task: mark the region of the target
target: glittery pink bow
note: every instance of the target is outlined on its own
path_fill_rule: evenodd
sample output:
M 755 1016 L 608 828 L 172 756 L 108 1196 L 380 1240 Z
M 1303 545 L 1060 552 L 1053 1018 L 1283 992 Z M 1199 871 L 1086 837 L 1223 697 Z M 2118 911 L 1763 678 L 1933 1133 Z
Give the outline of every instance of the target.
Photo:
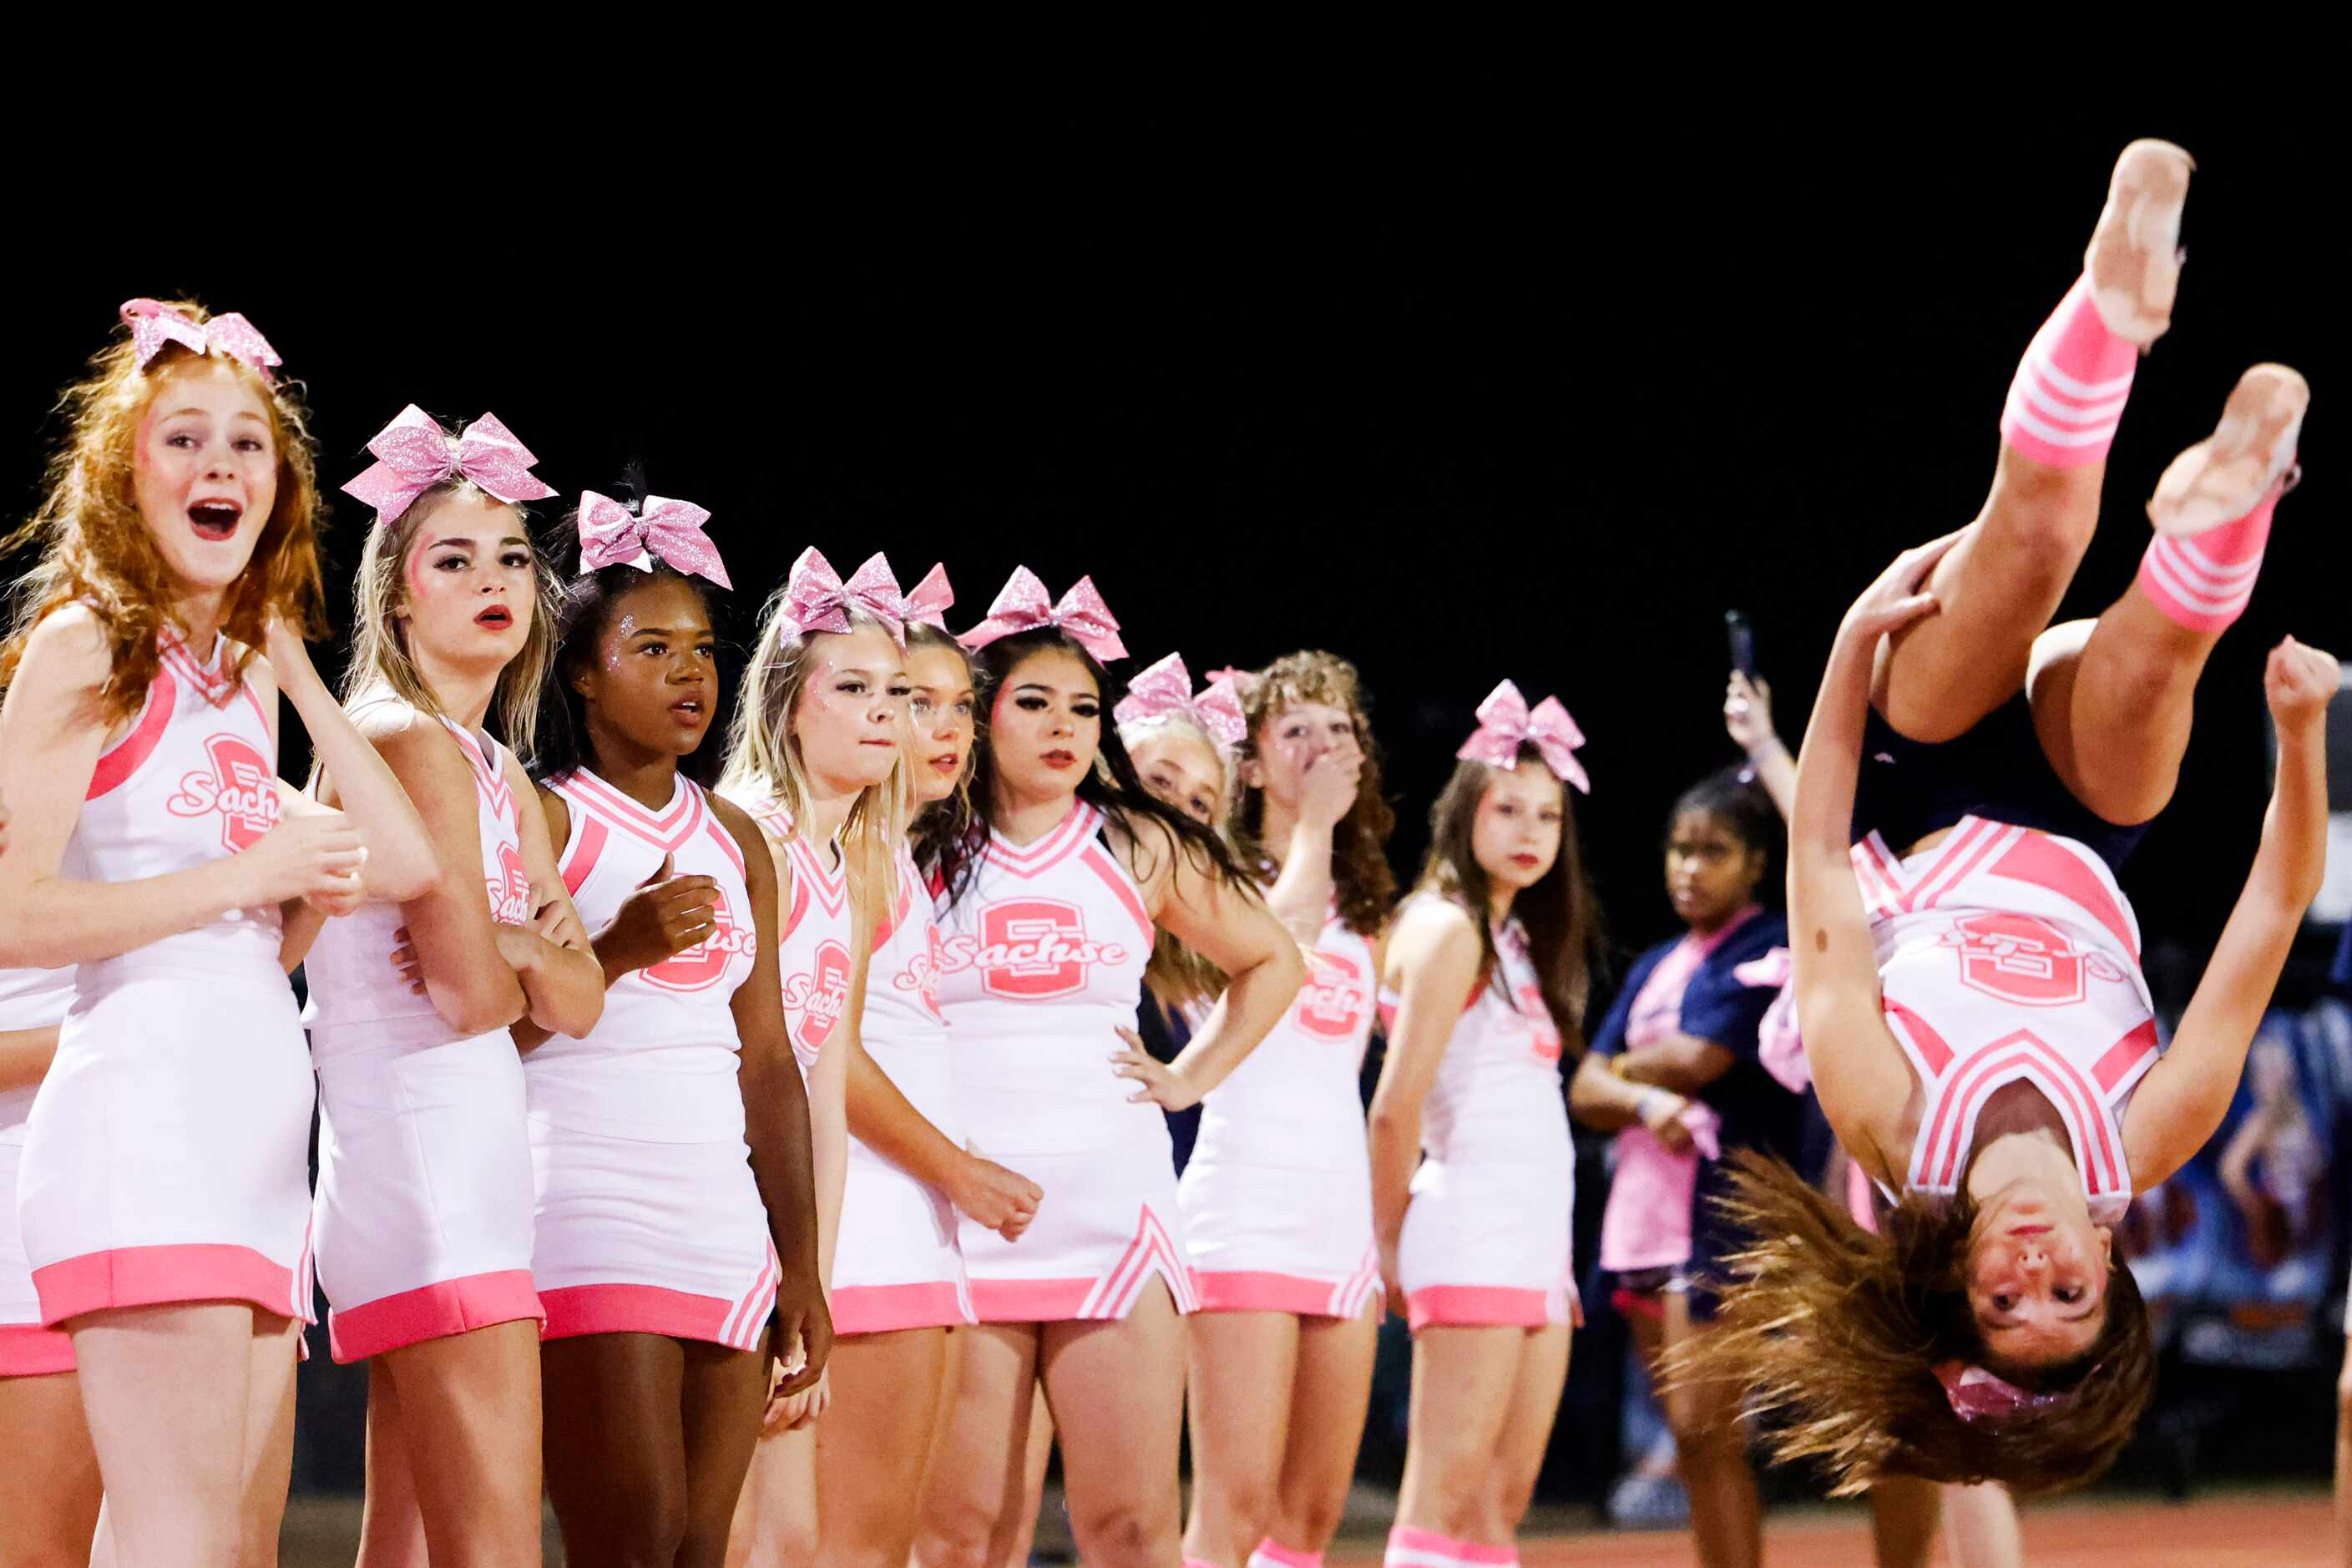
M 124 302 L 120 308 L 121 318 L 131 328 L 136 363 L 142 371 L 168 342 L 177 342 L 199 356 L 215 351 L 252 367 L 267 381 L 274 381 L 272 371 L 283 362 L 264 336 L 241 313 L 220 314 L 201 324 L 179 310 L 153 299 L 141 298 Z
M 1515 683 L 1507 679 L 1500 682 L 1475 710 L 1480 726 L 1457 752 L 1457 757 L 1514 769 L 1522 745 L 1533 742 L 1552 772 L 1584 794 L 1590 794 L 1589 777 L 1573 752 L 1586 740 L 1559 700 L 1549 696 L 1530 711 Z
M 537 459 L 495 416 L 487 412 L 453 438 L 445 433 L 436 420 L 411 404 L 369 442 L 367 448 L 378 460 L 341 489 L 375 510 L 380 524 L 394 522 L 425 490 L 458 473 L 499 500 L 511 503 L 551 497 L 555 491 L 528 471 Z
M 2018 1387 L 1984 1368 L 1953 1359 L 1939 1363 L 1933 1369 L 1954 1412 L 1965 1422 L 1986 1420 L 1999 1423 L 2031 1415 L 2064 1403 L 2068 1396 L 2063 1393 L 2032 1393 Z
M 1118 625 L 1088 576 L 1082 576 L 1057 603 L 1050 601 L 1045 584 L 1025 566 L 1017 567 L 989 609 L 988 616 L 959 638 L 967 649 L 976 651 L 1006 636 L 1052 626 L 1066 634 L 1100 663 L 1125 657 L 1127 651 L 1118 636 Z
M 1240 698 L 1228 678 L 1214 680 L 1196 696 L 1192 690 L 1190 675 L 1179 654 L 1171 653 L 1138 674 L 1130 683 L 1128 694 L 1114 708 L 1114 718 L 1122 724 L 1177 715 L 1191 719 L 1221 748 L 1229 752 L 1239 745 L 1246 733 L 1246 722 Z
M 925 624 L 945 632 L 944 614 L 954 603 L 954 595 L 942 563 L 936 563 L 916 587 L 898 602 L 897 611 L 899 620 L 908 625 Z
M 578 511 L 583 574 L 617 564 L 629 564 L 649 572 L 656 558 L 682 574 L 700 575 L 724 587 L 731 587 L 716 546 L 704 531 L 711 514 L 706 509 L 684 500 L 648 495 L 643 499 L 639 511 L 632 514 L 624 504 L 593 491 L 583 491 Z
M 883 552 L 868 557 L 845 584 L 820 551 L 811 545 L 795 560 L 787 580 L 782 614 L 803 632 L 848 633 L 852 628 L 852 611 L 864 612 L 881 623 L 902 647 L 904 643 L 904 597 Z M 943 573 L 935 568 L 942 590 L 946 585 Z
M 1223 682 L 1229 683 L 1237 694 L 1245 698 L 1261 679 L 1257 673 L 1236 667 L 1225 667 L 1208 672 L 1207 678 L 1212 685 Z

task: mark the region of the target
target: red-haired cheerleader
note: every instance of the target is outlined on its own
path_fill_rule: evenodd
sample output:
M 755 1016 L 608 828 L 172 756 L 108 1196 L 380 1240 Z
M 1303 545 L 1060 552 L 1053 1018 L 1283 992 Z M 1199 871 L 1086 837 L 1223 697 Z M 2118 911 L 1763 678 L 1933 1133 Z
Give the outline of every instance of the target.
M 272 374 L 279 356 L 245 318 L 141 299 L 123 307 L 125 331 L 66 398 L 69 431 L 28 537 L 44 548 L 0 658 L 0 786 L 15 814 L 0 874 L 0 968 L 78 967 L 75 998 L 30 1113 L 17 1182 L 17 1214 L 43 1323 L 72 1334 L 82 1405 L 108 1494 L 115 1549 L 121 1564 L 226 1564 L 272 1556 L 283 1491 L 255 1508 L 253 1479 L 281 1452 L 299 1330 L 309 1306 L 310 1069 L 280 952 L 287 921 L 422 894 L 437 874 L 430 843 L 394 777 L 341 712 L 294 630 L 320 621 L 314 460 L 299 401 Z M 342 813 L 320 810 L 276 778 L 278 698 L 291 700 L 320 760 L 344 780 Z

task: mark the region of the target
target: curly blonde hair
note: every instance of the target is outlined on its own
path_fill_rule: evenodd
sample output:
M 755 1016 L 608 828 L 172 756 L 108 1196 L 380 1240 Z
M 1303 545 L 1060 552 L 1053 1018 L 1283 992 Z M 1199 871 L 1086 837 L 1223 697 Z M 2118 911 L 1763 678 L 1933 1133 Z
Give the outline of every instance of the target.
M 318 542 L 320 510 L 315 448 L 298 383 L 271 379 L 226 354 L 198 355 L 173 342 L 142 367 L 126 327 L 119 335 L 91 360 L 88 376 L 68 388 L 59 400 L 68 432 L 47 465 L 43 500 L 32 516 L 0 545 L 1 554 L 40 542 L 41 557 L 16 586 L 9 631 L 0 646 L 0 689 L 14 679 L 32 631 L 50 613 L 81 600 L 91 604 L 110 646 L 111 670 L 98 701 L 109 725 L 135 715 L 161 664 L 160 635 L 172 619 L 178 591 L 136 500 L 139 428 L 156 394 L 176 371 L 192 363 L 226 368 L 246 384 L 268 412 L 278 460 L 275 500 L 248 563 L 225 598 L 221 630 L 242 647 L 234 674 L 239 676 L 262 642 L 273 613 L 307 638 L 326 635 Z M 182 300 L 170 306 L 200 325 L 212 316 L 198 301 Z

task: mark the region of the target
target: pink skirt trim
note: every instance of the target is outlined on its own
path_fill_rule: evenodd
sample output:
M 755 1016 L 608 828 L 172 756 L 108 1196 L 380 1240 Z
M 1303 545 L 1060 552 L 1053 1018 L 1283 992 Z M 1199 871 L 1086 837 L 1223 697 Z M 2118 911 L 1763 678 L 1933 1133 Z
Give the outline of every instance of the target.
M 339 1365 L 417 1344 L 507 1322 L 527 1320 L 544 1321 L 546 1317 L 529 1270 L 507 1270 L 480 1274 L 399 1292 L 348 1310 L 330 1309 L 329 1321 L 331 1354 Z
M 1550 1292 L 1537 1289 L 1488 1286 L 1443 1285 L 1427 1287 L 1409 1293 L 1407 1303 L 1409 1328 L 1415 1333 L 1429 1326 L 1450 1327 L 1493 1326 L 1542 1328 L 1556 1321 L 1549 1310 Z
M 776 1280 L 773 1271 L 763 1271 L 764 1291 L 756 1288 L 751 1296 L 736 1301 L 651 1286 L 616 1283 L 567 1287 L 540 1293 L 545 1311 L 545 1340 L 604 1333 L 644 1332 L 715 1343 L 746 1352 L 757 1349 L 773 1307 Z
M 1198 1302 L 1197 1310 L 1204 1312 L 1268 1311 L 1304 1316 L 1351 1319 L 1360 1316 L 1368 1304 L 1384 1294 L 1376 1268 L 1341 1282 L 1274 1271 L 1192 1269 L 1191 1282 Z
M 0 1378 L 47 1375 L 75 1371 L 77 1365 L 71 1338 L 65 1331 L 29 1324 L 0 1324 Z
M 296 1296 L 296 1273 L 252 1248 L 228 1244 L 180 1244 L 124 1247 L 82 1255 L 33 1269 L 32 1279 L 39 1298 L 44 1325 L 55 1327 L 84 1313 L 105 1309 L 219 1300 L 243 1301 L 281 1316 L 306 1316 Z
M 835 1334 L 846 1336 L 925 1328 L 960 1326 L 978 1321 L 973 1310 L 961 1297 L 955 1282 L 941 1280 L 895 1285 L 837 1287 L 829 1300 Z

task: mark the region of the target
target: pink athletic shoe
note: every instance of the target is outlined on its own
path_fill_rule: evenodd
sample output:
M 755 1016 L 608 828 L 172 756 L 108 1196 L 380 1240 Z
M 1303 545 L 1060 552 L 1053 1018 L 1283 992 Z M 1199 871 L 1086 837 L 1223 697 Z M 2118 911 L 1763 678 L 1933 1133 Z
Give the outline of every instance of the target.
M 2302 374 L 2284 365 L 2265 363 L 2245 371 L 2229 397 L 2215 434 L 2182 452 L 2166 468 L 2147 507 L 2158 533 L 2176 536 L 2200 533 L 2249 515 L 2294 467 L 2299 433 L 2309 401 L 2309 386 Z
M 2182 148 L 2161 140 L 2142 139 L 2126 145 L 2114 168 L 2108 198 L 2084 257 L 2084 267 L 2097 310 L 2112 334 L 2144 349 L 2168 329 L 2180 267 L 2179 226 L 2193 162 Z

